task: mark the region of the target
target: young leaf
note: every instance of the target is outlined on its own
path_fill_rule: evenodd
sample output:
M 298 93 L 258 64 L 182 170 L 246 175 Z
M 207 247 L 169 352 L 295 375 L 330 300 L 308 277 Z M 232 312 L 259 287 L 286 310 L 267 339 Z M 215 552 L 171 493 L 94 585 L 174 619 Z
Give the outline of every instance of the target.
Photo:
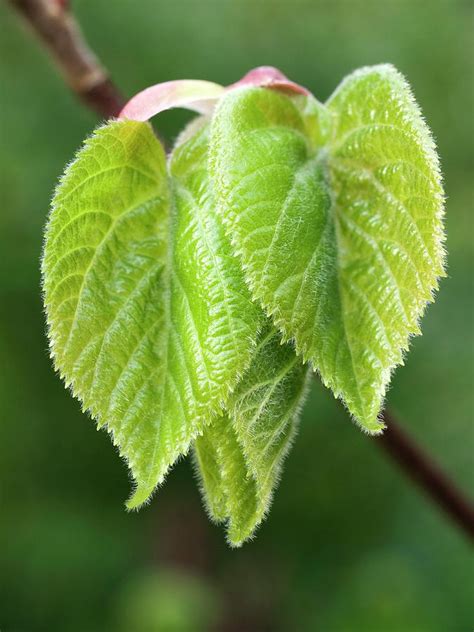
M 348 77 L 324 107 L 313 99 L 293 98 L 262 88 L 242 88 L 222 97 L 213 119 L 210 165 L 221 214 L 252 291 L 287 339 L 294 339 L 297 352 L 312 362 L 324 381 L 345 403 L 363 429 L 377 434 L 383 426 L 378 416 L 392 369 L 401 362 L 411 334 L 419 333 L 418 322 L 443 270 L 442 227 L 443 195 L 434 144 L 408 86 L 400 74 L 391 65 L 362 69 Z
M 195 441 L 195 455 L 202 483 L 203 493 L 211 517 L 218 522 L 227 520 L 229 542 L 235 546 L 239 546 L 252 535 L 268 511 L 274 488 L 278 480 L 284 458 L 289 449 L 296 430 L 298 414 L 304 398 L 307 370 L 299 360 L 290 344 L 282 345 L 280 336 L 273 326 L 267 326 L 266 330 L 262 333 L 250 367 L 227 403 L 226 413 L 212 422 Z
M 179 455 L 187 452 L 190 442 L 221 407 L 249 363 L 260 318 L 257 308 L 252 304 L 241 273 L 210 204 L 206 162 L 207 139 L 202 134 L 176 151 L 168 174 L 164 152 L 148 124 L 128 121 L 112 122 L 96 131 L 69 167 L 55 195 L 47 231 L 43 262 L 44 290 L 51 349 L 58 371 L 100 425 L 106 425 L 121 455 L 126 459 L 136 482 L 135 494 L 127 504 L 131 509 L 146 501 Z

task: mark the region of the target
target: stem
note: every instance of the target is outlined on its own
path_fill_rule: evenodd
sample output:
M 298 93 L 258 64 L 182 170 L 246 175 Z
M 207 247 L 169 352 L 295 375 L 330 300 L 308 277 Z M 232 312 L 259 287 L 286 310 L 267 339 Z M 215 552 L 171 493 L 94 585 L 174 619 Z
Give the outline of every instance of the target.
M 474 506 L 470 501 L 455 484 L 442 470 L 438 464 L 422 449 L 417 444 L 398 423 L 389 411 L 385 411 L 384 417 L 387 427 L 382 435 L 374 439 L 378 444 L 391 458 L 395 460 L 404 472 L 464 531 L 467 536 L 474 540 Z
M 125 102 L 103 67 L 85 41 L 78 25 L 68 8 L 68 0 L 7 0 L 24 18 L 43 43 L 52 56 L 68 85 L 88 107 L 100 115 L 108 118 L 118 115 Z M 374 439 L 378 444 L 432 500 L 446 512 L 469 537 L 474 538 L 474 507 L 470 501 L 455 484 L 443 473 L 441 469 L 398 424 L 391 414 L 386 411 L 384 416 L 388 426 L 383 435 Z
M 22 16 L 42 42 L 54 60 L 69 87 L 87 106 L 101 116 L 107 118 L 115 116 L 119 113 L 125 102 L 117 89 L 111 81 L 106 71 L 85 41 L 77 22 L 69 11 L 66 2 L 59 0 L 7 0 Z

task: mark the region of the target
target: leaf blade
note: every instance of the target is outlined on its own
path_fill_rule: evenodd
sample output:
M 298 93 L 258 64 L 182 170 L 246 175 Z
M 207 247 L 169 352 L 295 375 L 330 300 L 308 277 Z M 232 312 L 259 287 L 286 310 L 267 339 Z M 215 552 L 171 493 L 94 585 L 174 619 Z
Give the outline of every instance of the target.
M 175 160 L 168 171 L 163 150 L 147 123 L 113 122 L 98 130 L 74 161 L 57 192 L 47 232 L 43 265 L 45 299 L 52 354 L 59 372 L 92 415 L 111 432 L 121 455 L 127 460 L 137 487 L 127 506 L 132 509 L 146 501 L 179 455 L 187 452 L 191 441 L 218 410 L 250 360 L 259 320 L 240 273 L 226 247 L 225 238 L 210 218 L 199 234 L 191 223 L 197 206 L 206 216 L 209 202 L 205 155 L 206 139 L 202 136 L 201 161 L 190 178 L 190 162 Z M 182 273 L 184 262 L 199 279 L 199 290 L 190 295 L 189 278 L 183 287 Z M 217 252 L 221 253 L 221 270 L 202 264 Z M 229 330 L 238 314 L 238 341 Z M 186 253 L 176 236 L 187 233 Z M 177 195 L 177 187 L 188 196 Z
M 261 89 L 242 89 L 223 98 L 214 115 L 211 146 L 211 169 L 219 202 L 219 208 L 254 295 L 287 339 L 294 339 L 297 352 L 311 363 L 337 397 L 341 397 L 362 428 L 371 433 L 379 433 L 383 427 L 378 415 L 393 368 L 401 362 L 410 336 L 419 332 L 418 321 L 443 272 L 442 229 L 443 196 L 435 150 L 430 135 L 405 81 L 391 66 L 364 69 L 349 77 L 325 106 L 311 100 L 299 101 Z M 399 227 L 400 209 L 393 200 L 401 193 L 409 197 L 411 206 Z M 367 178 L 367 167 L 378 169 L 378 188 Z M 416 213 L 421 225 L 410 223 L 411 214 Z
M 268 323 L 261 334 L 251 364 L 228 402 L 226 414 L 214 421 L 195 442 L 195 453 L 200 472 L 203 495 L 211 517 L 218 522 L 227 521 L 228 540 L 232 546 L 239 546 L 252 537 L 268 512 L 274 491 L 279 479 L 283 464 L 297 430 L 299 413 L 307 390 L 307 370 L 298 359 L 291 344 L 281 344 L 281 337 L 272 325 Z

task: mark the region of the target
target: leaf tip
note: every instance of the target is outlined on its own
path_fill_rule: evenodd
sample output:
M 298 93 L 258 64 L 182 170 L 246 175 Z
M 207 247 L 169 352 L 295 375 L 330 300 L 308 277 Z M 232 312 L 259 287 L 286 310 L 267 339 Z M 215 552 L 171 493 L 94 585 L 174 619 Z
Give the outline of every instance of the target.
M 153 493 L 155 488 L 148 485 L 142 485 L 138 484 L 131 497 L 126 501 L 125 506 L 128 511 L 135 511 L 139 509 L 150 502 Z
M 363 422 L 356 419 L 357 423 L 363 431 L 370 436 L 377 436 L 382 435 L 387 425 L 378 417 L 374 420 L 366 421 Z

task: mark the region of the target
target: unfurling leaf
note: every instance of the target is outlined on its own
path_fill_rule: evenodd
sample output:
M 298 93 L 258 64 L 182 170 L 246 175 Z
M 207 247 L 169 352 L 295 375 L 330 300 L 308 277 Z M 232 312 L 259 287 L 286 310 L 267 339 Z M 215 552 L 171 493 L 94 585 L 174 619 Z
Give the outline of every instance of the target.
M 272 318 L 287 340 L 294 340 L 297 352 L 319 371 L 324 382 L 341 398 L 364 429 L 375 434 L 383 428 L 378 416 L 392 369 L 401 362 L 411 334 L 419 333 L 418 321 L 437 286 L 437 279 L 443 272 L 442 223 L 443 197 L 437 159 L 431 136 L 405 80 L 391 65 L 361 69 L 347 78 L 324 106 L 311 97 L 292 97 L 260 88 L 239 88 L 222 98 L 213 117 L 211 140 L 211 170 L 219 210 L 254 296 Z
M 213 422 L 195 442 L 195 453 L 205 499 L 211 517 L 218 522 L 227 521 L 229 542 L 237 547 L 251 536 L 268 511 L 274 488 L 278 480 L 283 460 L 289 449 L 296 430 L 298 414 L 304 398 L 307 370 L 298 359 L 291 345 L 281 343 L 280 336 L 272 326 L 268 325 L 261 335 L 250 366 L 237 388 L 228 401 L 226 414 Z
M 186 453 L 192 440 L 224 405 L 227 397 L 250 362 L 260 320 L 260 310 L 252 304 L 240 270 L 212 207 L 206 168 L 206 140 L 204 131 L 176 150 L 168 172 L 163 149 L 147 123 L 112 122 L 95 132 L 69 167 L 55 195 L 46 237 L 43 265 L 45 301 L 52 354 L 57 368 L 83 406 L 111 433 L 121 455 L 127 460 L 137 487 L 128 505 L 131 509 L 145 502 L 179 455 Z

